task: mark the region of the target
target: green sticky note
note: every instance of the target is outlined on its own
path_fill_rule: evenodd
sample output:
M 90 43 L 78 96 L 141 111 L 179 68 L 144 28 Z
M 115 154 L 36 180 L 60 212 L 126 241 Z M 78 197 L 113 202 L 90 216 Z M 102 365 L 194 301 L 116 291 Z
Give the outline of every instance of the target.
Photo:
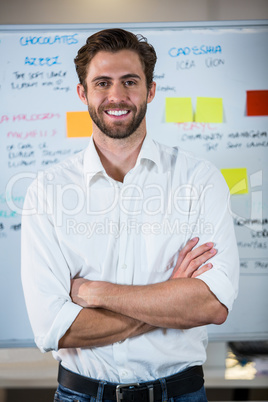
M 193 120 L 193 115 L 191 98 L 175 97 L 173 98 L 166 98 L 166 105 L 165 114 L 166 122 L 173 122 L 177 123 L 186 122 L 192 122 Z
M 248 193 L 248 188 L 247 169 L 245 168 L 232 168 L 228 169 L 221 169 L 221 173 L 222 173 L 225 179 L 230 191 L 230 194 L 244 194 Z
M 222 123 L 223 121 L 223 105 L 222 98 L 197 97 L 196 109 L 195 120 L 196 122 L 209 123 Z

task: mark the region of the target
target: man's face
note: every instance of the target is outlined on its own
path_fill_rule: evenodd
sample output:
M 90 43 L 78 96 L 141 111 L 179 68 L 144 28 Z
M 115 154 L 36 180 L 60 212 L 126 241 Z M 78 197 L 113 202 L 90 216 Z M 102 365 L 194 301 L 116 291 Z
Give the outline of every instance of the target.
M 108 137 L 119 139 L 130 137 L 134 132 L 140 131 L 144 135 L 146 131 L 145 118 L 148 103 L 153 99 L 155 92 L 155 83 L 149 91 L 147 90 L 146 79 L 139 56 L 135 52 L 128 50 L 122 50 L 115 53 L 101 51 L 96 54 L 90 63 L 86 80 L 87 88 L 87 94 L 80 83 L 77 88 L 80 99 L 87 105 L 95 130 L 99 130 Z

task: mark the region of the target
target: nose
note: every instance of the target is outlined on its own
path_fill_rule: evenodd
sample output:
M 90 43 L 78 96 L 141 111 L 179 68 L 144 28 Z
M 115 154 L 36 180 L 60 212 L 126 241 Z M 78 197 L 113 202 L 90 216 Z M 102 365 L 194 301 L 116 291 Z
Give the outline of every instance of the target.
M 126 100 L 127 98 L 127 93 L 126 89 L 122 83 L 113 83 L 113 85 L 111 85 L 109 89 L 108 98 L 109 102 L 118 103 Z

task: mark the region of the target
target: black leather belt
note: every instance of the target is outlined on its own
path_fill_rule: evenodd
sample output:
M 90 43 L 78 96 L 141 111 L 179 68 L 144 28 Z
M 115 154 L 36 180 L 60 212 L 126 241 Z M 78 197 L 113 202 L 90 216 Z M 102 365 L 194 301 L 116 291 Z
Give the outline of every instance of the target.
M 144 382 L 129 384 L 120 384 L 106 383 L 104 386 L 103 399 L 113 400 L 118 402 L 122 401 L 141 402 L 145 402 L 162 401 L 162 388 L 159 380 Z M 182 372 L 165 378 L 167 390 L 168 398 L 174 397 L 189 393 L 198 391 L 202 387 L 204 383 L 202 366 L 194 366 Z M 59 367 L 58 380 L 59 384 L 71 390 L 91 396 L 97 397 L 98 389 L 100 381 L 82 376 L 66 369 L 60 365 Z

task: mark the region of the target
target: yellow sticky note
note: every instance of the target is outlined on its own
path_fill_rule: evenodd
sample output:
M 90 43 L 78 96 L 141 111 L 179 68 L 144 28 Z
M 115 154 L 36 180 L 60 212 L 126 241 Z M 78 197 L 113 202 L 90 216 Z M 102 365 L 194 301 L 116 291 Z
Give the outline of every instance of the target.
M 247 169 L 245 168 L 232 168 L 228 169 L 221 169 L 221 173 L 222 173 L 226 181 L 229 188 L 231 194 L 244 194 L 248 193 L 248 188 Z
M 68 138 L 79 137 L 90 137 L 92 134 L 92 121 L 89 115 L 88 111 L 81 111 L 77 112 L 67 112 L 66 114 L 67 132 L 67 136 Z
M 196 109 L 195 120 L 196 122 L 209 123 L 222 123 L 223 121 L 223 105 L 222 98 L 197 97 Z
M 193 120 L 193 115 L 191 98 L 173 97 L 175 98 L 166 98 L 166 109 L 165 107 L 166 122 L 174 122 L 178 123 L 185 122 L 192 122 Z

